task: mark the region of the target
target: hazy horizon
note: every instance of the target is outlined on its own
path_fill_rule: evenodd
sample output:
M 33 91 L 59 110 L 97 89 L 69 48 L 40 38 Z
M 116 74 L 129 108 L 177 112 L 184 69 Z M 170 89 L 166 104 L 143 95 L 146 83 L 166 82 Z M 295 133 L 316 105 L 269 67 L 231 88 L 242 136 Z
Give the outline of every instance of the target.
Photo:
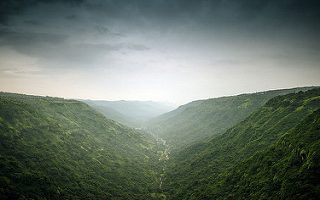
M 104 101 L 115 102 L 120 101 L 139 102 L 147 102 L 160 103 L 174 108 L 190 103 L 194 101 L 211 99 L 213 98 L 217 98 L 235 96 L 243 94 L 247 94 L 263 92 L 279 90 L 292 89 L 296 88 L 313 87 L 320 87 L 319 85 L 310 85 L 308 86 L 300 86 L 296 87 L 280 88 L 263 90 L 259 91 L 245 92 L 237 93 L 226 95 L 211 97 L 195 99 L 189 101 L 178 103 L 167 101 L 161 101 L 149 99 L 144 100 L 134 99 L 113 99 L 85 98 L 78 98 L 59 96 L 52 96 L 44 94 L 34 94 L 26 93 L 20 92 L 22 93 L 16 92 L 4 91 L 0 91 L 1 92 L 10 93 L 14 93 L 28 95 L 34 96 L 51 97 L 55 97 L 60 98 L 77 100 L 84 101 L 88 100 L 89 101 Z
M 45 0 L 26 0 L 17 2 L 3 1 L 0 5 L 0 91 L 77 99 L 108 100 L 131 100 L 167 102 L 179 105 L 196 100 L 278 89 L 320 85 L 320 49 L 319 34 L 320 4 L 316 1 L 283 0 L 279 1 L 273 0 L 259 2 L 252 0 L 235 1 L 208 0 L 192 1 L 174 0 L 126 1 L 74 0 L 67 3 L 61 0 L 53 2 Z

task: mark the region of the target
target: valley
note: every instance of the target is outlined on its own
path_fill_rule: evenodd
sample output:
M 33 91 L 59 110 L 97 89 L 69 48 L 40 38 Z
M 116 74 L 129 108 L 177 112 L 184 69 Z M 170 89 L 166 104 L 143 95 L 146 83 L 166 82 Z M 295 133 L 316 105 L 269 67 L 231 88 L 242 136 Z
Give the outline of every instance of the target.
M 284 0 L 100 0 L 0 0 L 0 200 L 320 200 L 320 0 Z
M 161 199 L 167 199 L 167 197 L 165 193 L 164 194 L 163 186 L 164 176 L 165 178 L 167 167 L 167 163 L 170 158 L 169 146 L 165 143 L 167 142 L 161 138 L 157 137 L 156 138 L 156 139 L 158 143 L 162 148 L 162 151 L 160 152 L 159 161 L 161 165 L 160 171 L 158 172 L 159 176 L 159 190 L 161 194 Z
M 319 158 L 320 136 L 319 127 L 320 89 L 309 87 L 270 91 L 265 92 L 197 101 L 180 107 L 175 110 L 152 119 L 141 128 L 130 128 L 114 120 L 108 119 L 107 115 L 82 102 L 58 98 L 33 96 L 0 92 L 0 160 L 0 199 L 62 199 L 76 198 L 81 199 L 244 199 L 316 199 L 319 194 L 320 166 Z

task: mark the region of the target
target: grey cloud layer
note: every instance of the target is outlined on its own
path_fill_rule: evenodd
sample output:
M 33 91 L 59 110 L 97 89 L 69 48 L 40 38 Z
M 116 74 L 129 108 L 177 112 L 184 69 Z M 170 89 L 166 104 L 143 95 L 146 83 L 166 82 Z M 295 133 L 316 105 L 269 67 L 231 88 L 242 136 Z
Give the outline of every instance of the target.
M 206 40 L 210 42 L 213 37 L 217 40 L 235 40 L 247 42 L 251 41 L 283 43 L 289 47 L 298 46 L 319 51 L 320 17 L 320 2 L 313 0 L 306 1 L 294 0 L 269 0 L 265 1 L 247 0 L 236 1 L 226 0 L 199 0 L 195 1 L 177 0 L 149 0 L 145 1 L 125 0 L 79 0 L 65 1 L 59 0 L 55 1 L 43 0 L 24 0 L 20 1 L 0 1 L 0 21 L 7 30 L 0 30 L 1 45 L 5 44 L 13 47 L 18 51 L 25 53 L 25 46 L 29 47 L 28 52 L 36 54 L 33 48 L 46 48 L 49 44 L 64 49 L 77 51 L 78 47 L 89 44 L 87 54 L 99 54 L 124 49 L 137 51 L 153 49 L 142 39 L 154 34 L 153 41 L 158 39 L 155 37 L 167 38 L 177 45 L 179 39 L 189 42 L 193 40 Z M 140 43 L 135 42 L 138 37 Z M 101 48 L 100 43 L 105 46 Z
M 305 83 L 309 81 L 316 81 L 316 72 L 320 72 L 318 63 L 320 62 L 320 1 L 312 0 L 268 0 L 264 1 L 254 0 L 96 0 L 74 0 L 70 1 L 56 0 L 1 0 L 0 5 L 0 54 L 0 72 L 1 79 L 6 74 L 54 73 L 68 80 L 70 77 L 64 77 L 66 69 L 70 70 L 75 74 L 86 74 L 81 82 L 86 83 L 86 75 L 90 73 L 95 81 L 99 76 L 101 84 L 90 83 L 94 88 L 103 85 L 108 85 L 118 93 L 129 94 L 135 82 L 136 87 L 141 87 L 140 93 L 144 94 L 159 88 L 164 90 L 158 94 L 166 94 L 165 90 L 173 88 L 169 96 L 178 93 L 185 87 L 192 94 L 206 94 L 212 92 L 214 85 L 232 85 L 234 80 L 269 80 L 277 72 L 279 79 L 271 84 L 283 84 L 282 77 L 288 77 L 290 83 Z M 255 87 L 268 85 L 264 82 Z M 188 81 L 193 78 L 196 85 Z M 301 71 L 307 72 L 303 78 Z M 163 84 L 170 87 L 161 88 Z M 301 81 L 296 79 L 301 75 Z M 18 62 L 13 62 L 13 57 Z
M 46 0 L 35 0 L 7 1 L 3 0 L 0 5 L 1 12 L 0 17 L 2 23 L 8 22 L 8 17 L 15 15 L 23 15 L 24 10 L 33 7 L 45 4 L 62 4 L 69 7 L 78 7 L 85 10 L 113 18 L 118 18 L 137 17 L 141 16 L 147 18 L 148 20 L 169 21 L 181 18 L 189 20 L 197 20 L 201 19 L 205 22 L 230 23 L 230 24 L 239 23 L 246 23 L 257 20 L 264 20 L 272 25 L 272 23 L 293 21 L 297 24 L 301 23 L 305 25 L 316 24 L 320 16 L 319 12 L 320 6 L 318 1 L 314 0 L 308 0 L 304 1 L 298 0 L 268 0 L 264 1 L 248 0 L 233 1 L 231 0 L 152 0 L 145 1 L 137 0 L 93 0 L 76 0 L 68 1 L 58 0 L 54 1 Z M 77 15 L 67 13 L 66 17 L 70 19 L 77 19 Z

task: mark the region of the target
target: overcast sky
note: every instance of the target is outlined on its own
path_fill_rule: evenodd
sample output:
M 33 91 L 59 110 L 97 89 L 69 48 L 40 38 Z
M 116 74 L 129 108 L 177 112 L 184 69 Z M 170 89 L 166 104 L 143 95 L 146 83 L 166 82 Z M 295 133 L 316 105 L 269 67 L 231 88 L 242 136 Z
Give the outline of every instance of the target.
M 320 1 L 294 0 L 267 0 L 263 1 L 251 0 L 194 0 L 136 0 L 103 0 L 64 1 L 36 0 L 1 0 L 0 5 L 0 91 L 75 98 L 116 100 L 120 99 L 131 100 L 149 100 L 173 102 L 179 104 L 199 99 L 289 87 L 320 85 Z

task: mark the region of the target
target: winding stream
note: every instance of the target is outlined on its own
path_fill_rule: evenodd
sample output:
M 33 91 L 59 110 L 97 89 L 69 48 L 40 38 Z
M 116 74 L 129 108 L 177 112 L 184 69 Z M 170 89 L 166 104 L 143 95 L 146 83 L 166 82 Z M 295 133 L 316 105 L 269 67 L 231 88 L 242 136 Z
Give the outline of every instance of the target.
M 167 197 L 163 191 L 163 189 L 162 188 L 165 174 L 167 165 L 167 162 L 170 158 L 170 150 L 169 146 L 165 140 L 161 138 L 151 130 L 147 128 L 142 128 L 145 132 L 151 134 L 156 140 L 158 146 L 160 150 L 158 151 L 159 155 L 159 166 L 160 164 L 162 168 L 161 169 L 159 172 L 159 184 L 158 188 L 160 192 L 160 198 L 166 200 L 167 198 Z
M 159 189 L 162 190 L 163 178 L 165 173 L 166 163 L 169 159 L 170 152 L 169 151 L 169 146 L 167 145 L 165 140 L 161 138 L 157 137 L 157 140 L 158 144 L 162 145 L 164 148 L 164 149 L 161 153 L 159 159 L 160 162 L 161 160 L 163 164 L 162 166 L 162 170 L 160 174 Z

